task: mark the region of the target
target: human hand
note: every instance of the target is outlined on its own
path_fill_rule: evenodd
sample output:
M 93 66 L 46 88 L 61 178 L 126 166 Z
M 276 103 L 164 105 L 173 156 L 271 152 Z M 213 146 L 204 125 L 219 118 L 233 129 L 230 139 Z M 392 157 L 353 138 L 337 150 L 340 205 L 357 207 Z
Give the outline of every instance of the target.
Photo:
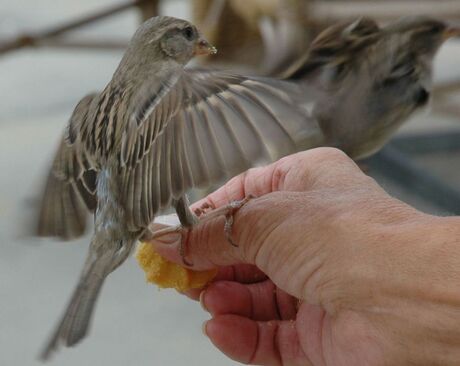
M 445 281 L 459 275 L 460 256 L 457 249 L 446 252 L 452 243 L 446 234 L 457 222 L 425 215 L 389 196 L 370 178 L 364 175 L 354 163 L 342 153 L 334 149 L 321 148 L 290 156 L 267 167 L 253 169 L 233 179 L 220 189 L 208 196 L 205 201 L 216 207 L 252 194 L 259 197 L 250 201 L 235 214 L 233 237 L 238 247 L 231 246 L 225 238 L 222 218 L 203 222 L 186 235 L 187 258 L 194 263 L 194 269 L 220 268 L 219 277 L 200 294 L 201 302 L 213 318 L 205 324 L 205 332 L 215 345 L 230 357 L 244 363 L 267 365 L 359 365 L 434 364 L 441 359 L 443 365 L 458 360 L 459 353 L 446 353 L 443 348 L 460 341 L 458 322 L 453 322 L 453 315 L 460 315 L 459 287 Z M 174 247 L 156 242 L 157 251 L 180 264 L 181 258 Z M 197 297 L 198 293 L 190 292 L 190 297 Z M 169 238 L 172 243 L 181 238 Z

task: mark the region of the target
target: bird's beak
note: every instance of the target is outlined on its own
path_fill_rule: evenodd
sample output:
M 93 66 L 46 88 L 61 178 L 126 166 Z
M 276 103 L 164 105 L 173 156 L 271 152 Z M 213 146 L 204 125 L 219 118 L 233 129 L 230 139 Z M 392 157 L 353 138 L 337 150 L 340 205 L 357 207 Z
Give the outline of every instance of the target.
M 206 40 L 204 38 L 200 37 L 197 41 L 195 45 L 194 51 L 194 55 L 212 55 L 217 53 L 217 49 L 213 46 Z
M 460 35 L 460 27 L 448 26 L 446 29 L 443 33 L 443 39 L 446 40 L 451 39 L 449 38 L 459 37 Z

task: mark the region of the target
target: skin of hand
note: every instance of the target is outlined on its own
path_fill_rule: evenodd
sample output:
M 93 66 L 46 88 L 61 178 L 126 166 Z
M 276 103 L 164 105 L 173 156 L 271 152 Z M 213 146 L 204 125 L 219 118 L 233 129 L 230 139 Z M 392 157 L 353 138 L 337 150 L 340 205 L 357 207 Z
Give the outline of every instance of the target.
M 199 299 L 212 318 L 203 325 L 205 333 L 217 347 L 229 357 L 242 363 L 266 365 L 454 365 L 460 358 L 460 219 L 435 217 L 420 212 L 389 196 L 369 177 L 363 174 L 353 161 L 340 151 L 332 148 L 318 148 L 286 157 L 266 167 L 252 169 L 238 176 L 194 206 L 199 207 L 205 202 L 218 207 L 251 194 L 257 196 L 235 213 L 233 235 L 238 247 L 233 247 L 225 240 L 222 217 L 205 221 L 184 234 L 190 259 L 195 270 L 219 267 L 217 279 L 202 291 L 188 292 L 189 297 Z M 182 263 L 174 244 L 182 240 L 176 234 L 153 243 L 162 255 L 178 263 Z

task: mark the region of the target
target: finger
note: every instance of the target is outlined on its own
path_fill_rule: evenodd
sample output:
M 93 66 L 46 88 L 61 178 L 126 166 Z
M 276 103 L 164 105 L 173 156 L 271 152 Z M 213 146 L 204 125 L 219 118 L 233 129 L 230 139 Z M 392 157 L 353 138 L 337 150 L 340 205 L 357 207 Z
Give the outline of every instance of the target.
M 274 320 L 294 320 L 296 316 L 298 300 L 276 287 L 270 279 L 256 284 L 244 285 L 236 282 L 224 281 L 215 282 L 208 286 L 201 294 L 200 301 L 204 309 L 211 313 L 214 316 L 218 315 L 231 314 L 239 315 L 247 317 L 253 320 L 263 321 Z
M 311 364 L 300 346 L 295 322 L 291 321 L 281 321 L 259 322 L 243 317 L 236 315 L 220 315 L 206 322 L 204 326 L 204 332 L 208 336 L 215 346 L 229 357 L 236 361 L 248 364 L 261 365 L 287 365 L 294 366 L 298 365 L 307 366 Z
M 251 264 L 246 264 L 242 263 L 231 266 L 220 267 L 218 273 L 214 279 L 216 281 L 224 280 L 241 282 L 242 283 L 253 283 L 261 281 L 267 278 L 266 274 L 264 273 L 255 266 Z M 159 241 L 153 241 L 153 245 L 160 244 L 156 249 L 160 255 L 176 262 L 181 259 L 178 255 L 177 248 L 174 244 L 165 243 L 165 237 L 161 237 Z M 161 224 L 154 224 L 149 228 L 153 232 L 166 228 L 168 226 Z M 177 239 L 180 235 L 173 235 L 173 241 Z M 168 236 L 166 236 L 166 241 L 168 240 Z M 160 245 L 162 244 L 168 244 L 166 245 Z
M 245 284 L 257 283 L 263 281 L 267 279 L 267 276 L 255 266 L 246 264 L 239 264 L 239 265 L 223 267 L 219 268 L 218 272 L 216 276 L 213 280 L 213 282 L 224 281 L 233 281 Z M 194 300 L 199 300 L 200 295 L 203 289 L 193 289 L 182 293 Z
M 215 281 L 233 281 L 245 284 L 257 283 L 263 281 L 267 278 L 266 274 L 259 270 L 256 266 L 248 264 L 236 264 L 238 265 L 224 267 L 220 268 L 218 273 L 216 277 L 215 276 Z
M 184 230 L 179 234 L 166 235 L 152 241 L 159 253 L 175 263 L 183 263 L 181 255 L 177 249 L 181 244 L 185 250 L 185 255 L 188 260 L 193 263 L 193 269 L 202 270 L 216 267 L 233 265 L 242 263 L 255 264 L 255 257 L 261 245 L 267 237 L 266 233 L 281 225 L 292 213 L 292 203 L 299 205 L 299 197 L 289 197 L 289 195 L 302 195 L 295 192 L 289 193 L 276 193 L 251 200 L 233 214 L 232 236 L 238 246 L 232 246 L 225 235 L 224 226 L 225 218 L 220 216 L 207 220 L 200 221 L 192 230 Z
M 349 159 L 351 165 L 355 165 L 344 153 L 332 148 L 318 148 L 287 156 L 269 165 L 251 169 L 235 177 L 229 181 L 223 186 L 203 199 L 198 201 L 191 206 L 194 209 L 198 208 L 205 204 L 216 208 L 224 205 L 232 201 L 240 200 L 252 194 L 257 197 L 276 191 L 304 191 L 309 189 L 314 183 L 314 179 L 319 168 L 323 165 L 323 160 L 328 159 L 328 165 L 331 166 L 336 162 L 342 166 Z

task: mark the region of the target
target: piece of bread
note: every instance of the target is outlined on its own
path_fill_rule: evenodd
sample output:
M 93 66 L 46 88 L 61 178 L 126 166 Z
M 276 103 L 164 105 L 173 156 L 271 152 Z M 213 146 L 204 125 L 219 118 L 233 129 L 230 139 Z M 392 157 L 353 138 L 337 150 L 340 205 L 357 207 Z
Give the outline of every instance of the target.
M 204 287 L 208 283 L 215 277 L 217 270 L 201 271 L 194 271 L 180 266 L 167 260 L 159 255 L 151 244 L 141 242 L 138 246 L 135 256 L 140 266 L 146 274 L 146 280 L 157 285 L 161 288 L 173 288 L 182 292 L 191 289 Z

